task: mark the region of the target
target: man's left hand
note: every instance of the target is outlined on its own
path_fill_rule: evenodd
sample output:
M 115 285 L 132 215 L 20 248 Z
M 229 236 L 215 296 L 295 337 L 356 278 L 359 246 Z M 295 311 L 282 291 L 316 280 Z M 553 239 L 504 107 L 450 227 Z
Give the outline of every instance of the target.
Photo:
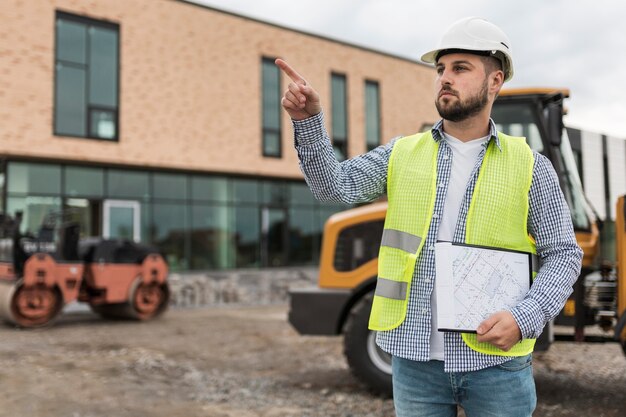
M 477 340 L 480 342 L 486 342 L 490 343 L 504 351 L 508 351 L 518 342 L 522 339 L 521 332 L 512 314 L 508 311 L 500 311 L 490 316 L 479 325 L 477 329 Z

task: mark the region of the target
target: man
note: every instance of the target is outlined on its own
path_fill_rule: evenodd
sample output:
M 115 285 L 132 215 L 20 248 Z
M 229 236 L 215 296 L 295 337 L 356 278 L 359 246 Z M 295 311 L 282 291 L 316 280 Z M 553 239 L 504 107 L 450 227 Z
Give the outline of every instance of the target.
M 379 274 L 370 321 L 370 328 L 378 331 L 377 344 L 392 355 L 392 373 L 395 409 L 398 416 L 455 416 L 459 404 L 469 417 L 499 416 L 530 416 L 537 404 L 531 364 L 534 342 L 544 327 L 562 308 L 580 271 L 582 252 L 576 242 L 570 215 L 553 168 L 545 157 L 531 151 L 523 139 L 499 134 L 490 118 L 492 106 L 504 82 L 513 76 L 513 64 L 509 40 L 498 27 L 482 19 L 471 17 L 455 22 L 443 36 L 439 48 L 423 55 L 422 60 L 436 65 L 435 104 L 442 119 L 428 132 L 396 139 L 365 154 L 340 163 L 335 159 L 330 141 L 325 131 L 319 95 L 295 70 L 282 60 L 275 62 L 292 80 L 281 103 L 293 120 L 297 150 L 302 170 L 312 191 L 319 199 L 354 203 L 371 201 L 386 193 L 389 201 L 379 260 Z M 481 323 L 473 334 L 437 331 L 434 283 L 436 278 L 434 245 L 437 240 L 459 242 L 537 253 L 542 264 L 525 299 L 510 310 L 496 312 Z

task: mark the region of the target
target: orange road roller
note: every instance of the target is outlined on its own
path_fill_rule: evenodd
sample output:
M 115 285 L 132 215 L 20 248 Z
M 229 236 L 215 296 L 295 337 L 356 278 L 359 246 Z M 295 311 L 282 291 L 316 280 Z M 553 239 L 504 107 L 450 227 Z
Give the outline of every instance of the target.
M 0 219 L 0 318 L 22 327 L 29 328 L 45 326 L 58 316 L 66 304 L 74 301 L 87 302 L 93 311 L 106 318 L 114 318 L 144 320 L 155 318 L 165 311 L 169 303 L 168 268 L 162 256 L 153 248 L 129 240 L 94 238 L 79 239 L 79 224 L 66 224 L 59 228 L 58 238 L 54 238 L 54 228 L 42 228 L 37 236 L 20 235 L 18 223 L 4 215 Z

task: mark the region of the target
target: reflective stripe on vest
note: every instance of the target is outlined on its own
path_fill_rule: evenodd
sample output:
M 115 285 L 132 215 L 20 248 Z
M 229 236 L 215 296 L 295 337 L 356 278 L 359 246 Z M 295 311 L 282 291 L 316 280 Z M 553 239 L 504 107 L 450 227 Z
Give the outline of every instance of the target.
M 369 325 L 370 329 L 379 331 L 390 330 L 400 325 L 405 319 L 415 263 L 421 250 L 430 225 L 436 197 L 437 160 L 439 143 L 433 140 L 431 132 L 401 138 L 395 144 L 390 157 L 387 182 L 388 208 L 379 256 L 379 282 L 375 293 Z M 534 244 L 527 234 L 528 197 L 534 162 L 533 154 L 523 138 L 515 138 L 499 134 L 502 151 L 497 147 L 494 140 L 490 142 L 481 167 L 466 220 L 466 243 L 525 251 L 536 254 Z M 476 342 L 476 336 L 463 334 L 463 340 L 473 349 L 483 353 L 513 356 L 522 356 L 532 351 L 534 340 L 524 340 L 508 352 L 504 352 L 489 344 Z M 397 298 L 402 294 L 406 296 L 402 299 Z
M 386 279 L 378 276 L 375 295 L 386 298 L 399 300 L 403 300 L 407 298 L 407 283 Z
M 402 250 L 406 252 L 416 252 L 418 248 L 421 241 L 421 237 L 405 232 L 399 230 L 389 229 L 384 229 L 381 241 L 381 245 L 390 247 Z

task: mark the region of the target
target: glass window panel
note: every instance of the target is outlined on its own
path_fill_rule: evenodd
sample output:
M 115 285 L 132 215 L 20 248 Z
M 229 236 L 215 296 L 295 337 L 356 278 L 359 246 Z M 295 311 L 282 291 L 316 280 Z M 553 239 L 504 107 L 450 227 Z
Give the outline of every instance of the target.
M 289 183 L 289 205 L 316 205 L 316 200 L 306 183 Z
M 10 216 L 15 217 L 16 213 L 22 212 L 22 220 L 20 226 L 20 230 L 23 234 L 35 237 L 39 236 L 42 226 L 50 215 L 59 214 L 61 209 L 61 199 L 57 197 L 27 196 L 29 197 L 9 197 L 7 200 L 7 211 Z
M 85 69 L 67 67 L 60 63 L 56 64 L 55 122 L 55 133 L 63 135 L 86 136 L 86 118 L 85 111 L 86 107 L 85 98 L 85 81 L 86 73 Z
M 94 222 L 95 206 L 97 203 L 87 199 L 77 198 L 69 198 L 64 202 L 65 209 L 66 221 L 75 222 L 80 225 L 80 237 L 93 236 L 97 235 L 98 231 L 94 229 Z
M 589 230 L 590 227 L 589 222 L 590 214 L 592 210 L 584 194 L 575 159 L 570 143 L 567 131 L 563 128 L 562 140 L 560 148 L 561 165 L 565 170 L 565 175 L 561 175 L 560 180 L 564 195 L 570 209 L 574 227 L 576 229 Z
M 233 182 L 234 196 L 235 202 L 250 203 L 256 203 L 259 201 L 258 192 L 258 188 L 259 186 L 257 180 L 252 180 L 234 179 Z
M 326 222 L 330 216 L 337 212 L 337 210 L 333 208 L 327 207 L 320 207 L 319 214 L 319 225 L 322 229 L 323 231 L 323 228 Z
M 152 243 L 155 245 L 165 254 L 170 270 L 175 271 L 185 270 L 189 268 L 189 264 L 185 249 L 186 245 L 186 239 L 189 232 L 186 226 L 186 204 L 155 203 L 153 206 L 154 218 L 152 224 L 153 238 Z
M 89 103 L 93 105 L 100 105 L 117 108 L 118 72 L 118 34 L 116 31 L 103 28 L 93 27 L 89 27 L 90 52 L 89 61 L 90 75 L 89 80 Z
M 261 201 L 264 203 L 278 205 L 284 205 L 288 202 L 288 198 L 287 194 L 288 192 L 287 183 L 280 181 L 263 181 L 261 184 Z
M 323 226 L 330 216 L 336 213 L 346 210 L 352 206 L 342 204 L 330 203 L 322 203 L 320 206 L 320 224 L 323 228 Z
M 319 250 L 321 231 L 318 222 L 316 211 L 314 208 L 308 208 L 292 207 L 289 211 L 289 254 L 288 259 L 289 265 L 312 265 L 316 260 L 316 254 Z
M 346 80 L 345 76 L 338 74 L 332 74 L 331 80 L 332 102 L 332 130 L 333 138 L 347 138 L 346 89 Z
M 505 105 L 495 106 L 492 110 L 491 116 L 496 124 L 497 129 L 503 133 L 515 136 L 525 136 L 530 147 L 537 152 L 543 152 L 544 148 L 541 136 L 536 123 L 534 114 L 531 106 L 525 103 L 514 103 Z
M 260 244 L 260 226 L 258 209 L 255 207 L 236 207 L 234 211 L 235 213 L 235 232 L 236 264 L 237 267 L 258 267 L 260 264 L 260 256 L 259 252 Z
M 380 121 L 379 96 L 378 83 L 370 81 L 367 81 L 365 85 L 365 102 L 366 112 L 365 116 L 366 126 L 366 137 L 367 149 L 370 150 L 380 145 Z
M 58 18 L 56 24 L 57 59 L 79 64 L 86 64 L 86 54 L 87 34 L 86 25 Z
M 281 98 L 281 76 L 279 68 L 274 65 L 274 59 L 262 58 L 262 106 L 263 146 L 263 155 L 280 157 L 281 153 L 281 119 L 282 109 L 280 104 Z
M 284 266 L 286 262 L 285 255 L 286 257 L 288 231 L 286 230 L 287 222 L 286 210 L 281 208 L 264 208 L 262 212 L 263 220 L 262 229 L 264 236 L 263 246 L 262 250 L 263 256 L 263 266 L 275 267 Z
M 144 199 L 149 197 L 149 179 L 147 173 L 131 171 L 115 170 L 109 170 L 107 177 L 107 195 L 110 197 L 140 199 Z
M 3 172 L 4 164 L 0 164 L 0 209 L 5 206 L 4 205 L 5 187 L 6 186 L 5 181 L 5 173 Z
M 263 154 L 266 156 L 281 156 L 281 150 L 280 133 L 273 131 L 264 131 L 263 136 Z
M 99 168 L 79 167 L 65 167 L 65 195 L 72 196 L 102 197 L 104 193 L 104 175 L 103 170 Z
M 116 127 L 115 114 L 113 111 L 92 109 L 90 112 L 90 137 L 106 139 L 113 139 L 117 136 Z
M 8 166 L 8 193 L 38 194 L 61 194 L 61 167 L 56 165 L 10 162 Z
M 113 239 L 125 239 L 134 240 L 134 234 L 135 222 L 134 216 L 135 210 L 131 207 L 111 207 L 109 210 L 109 237 Z
M 234 261 L 235 250 L 233 229 L 231 219 L 231 211 L 228 206 L 217 206 L 195 205 L 192 208 L 191 253 L 191 267 L 194 269 L 221 269 L 234 267 Z
M 153 176 L 153 196 L 156 198 L 181 199 L 187 199 L 187 177 L 182 174 L 169 174 L 155 173 Z
M 262 89 L 263 95 L 262 99 L 263 103 L 263 127 L 266 128 L 280 129 L 280 122 L 281 108 L 280 103 L 281 97 L 280 74 L 279 68 L 274 64 L 273 60 L 267 59 L 263 59 L 262 64 Z
M 205 201 L 228 202 L 232 200 L 231 193 L 230 182 L 227 178 L 215 177 L 194 177 L 191 178 L 191 187 L 192 199 L 199 201 Z
M 141 203 L 141 225 L 140 232 L 141 242 L 152 242 L 152 224 L 153 226 L 152 217 L 152 204 L 143 202 L 145 203 Z

